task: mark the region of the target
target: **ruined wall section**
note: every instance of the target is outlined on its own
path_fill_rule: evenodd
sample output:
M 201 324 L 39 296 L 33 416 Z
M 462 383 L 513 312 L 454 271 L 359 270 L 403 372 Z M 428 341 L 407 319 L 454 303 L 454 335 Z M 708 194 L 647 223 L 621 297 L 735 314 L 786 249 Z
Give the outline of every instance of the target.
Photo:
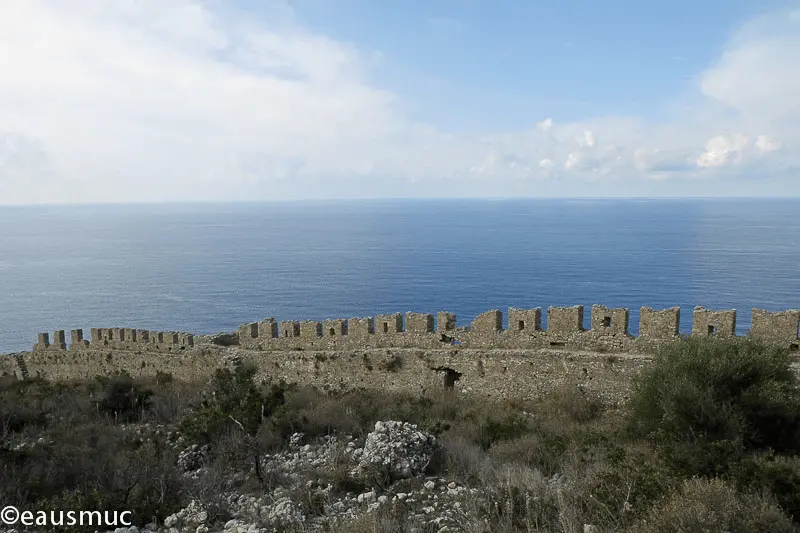
M 194 335 L 190 333 L 173 331 L 150 331 L 145 329 L 118 328 L 91 328 L 91 341 L 84 339 L 83 329 L 70 330 L 70 345 L 66 344 L 66 334 L 64 330 L 54 331 L 52 343 L 48 333 L 38 333 L 37 343 L 33 347 L 33 352 L 62 352 L 68 350 L 72 352 L 91 349 L 105 348 L 118 350 L 170 352 L 183 350 L 194 347 Z
M 789 347 L 794 351 L 800 350 L 800 310 L 790 310 L 779 312 L 771 312 L 760 309 L 754 308 L 752 312 L 752 323 L 749 335 L 760 340 L 768 342 L 779 342 L 783 344 L 788 343 Z
M 649 307 L 642 307 L 640 311 L 640 319 L 639 336 L 651 340 L 671 340 L 679 335 L 680 317 L 680 307 L 674 307 L 663 310 L 655 310 Z
M 264 351 L 345 350 L 400 347 L 431 349 L 465 347 L 484 348 L 529 349 L 546 347 L 609 351 L 648 350 L 679 338 L 680 309 L 676 307 L 660 310 L 644 307 L 640 311 L 639 337 L 629 334 L 629 309 L 592 305 L 589 330 L 584 328 L 584 306 L 549 307 L 547 328 L 542 328 L 542 308 L 525 309 L 509 308 L 508 329 L 503 329 L 503 312 L 496 309 L 485 312 L 475 318 L 469 327 L 457 327 L 455 314 L 440 311 L 437 315 L 411 312 L 390 314 L 357 318 L 276 322 L 274 317 L 242 325 L 237 332 L 241 348 Z M 192 333 L 116 328 L 91 328 L 91 340 L 85 339 L 82 329 L 71 330 L 68 338 L 64 330 L 39 334 L 33 352 L 55 352 L 103 349 L 134 351 L 179 352 L 194 347 L 195 339 Z M 750 336 L 798 350 L 799 346 L 800 309 L 774 313 L 754 308 Z M 714 336 L 725 338 L 735 337 L 736 310 L 714 310 L 698 307 L 693 310 L 692 335 L 697 337 Z
M 701 337 L 710 337 L 729 338 L 735 336 L 736 322 L 736 310 L 711 310 L 698 306 L 693 310 L 692 331 L 692 336 Z
M 405 316 L 406 332 L 413 334 L 429 334 L 434 332 L 434 317 L 430 314 L 419 313 L 407 311 Z

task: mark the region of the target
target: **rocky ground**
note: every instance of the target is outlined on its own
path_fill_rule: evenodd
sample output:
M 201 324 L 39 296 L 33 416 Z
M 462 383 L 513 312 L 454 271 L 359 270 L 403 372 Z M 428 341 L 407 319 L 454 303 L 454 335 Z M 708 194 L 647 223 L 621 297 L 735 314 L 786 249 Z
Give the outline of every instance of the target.
M 345 435 L 307 439 L 303 433 L 291 434 L 288 447 L 277 453 L 265 455 L 259 459 L 258 472 L 240 472 L 241 476 L 258 475 L 270 488 L 258 496 L 231 492 L 219 494 L 213 506 L 194 499 L 184 508 L 166 518 L 162 524 L 151 523 L 113 529 L 113 533 L 137 533 L 147 531 L 163 533 L 268 533 L 286 531 L 325 532 L 336 526 L 366 520 L 377 520 L 382 515 L 403 516 L 407 532 L 456 532 L 465 530 L 465 525 L 474 521 L 476 511 L 500 504 L 493 500 L 495 493 L 479 487 L 467 487 L 454 480 L 425 474 L 433 462 L 441 460 L 441 450 L 436 438 L 413 424 L 396 421 L 378 421 L 366 438 L 360 439 Z M 199 481 L 214 474 L 207 469 L 208 446 L 184 445 L 181 435 L 165 428 L 133 425 L 128 429 L 146 439 L 148 434 L 163 433 L 172 446 L 179 448 L 177 465 L 185 478 Z M 564 477 L 557 474 L 543 482 L 555 490 L 564 483 Z M 44 442 L 16 443 L 16 450 L 34 447 Z M 349 484 L 362 489 L 342 492 L 341 487 Z M 21 533 L 16 529 L 5 529 L 1 533 Z M 584 532 L 594 532 L 593 526 L 585 525 Z
M 478 487 L 467 487 L 447 478 L 425 475 L 430 465 L 440 459 L 441 451 L 436 438 L 412 424 L 395 421 L 379 421 L 364 440 L 348 436 L 327 436 L 311 440 L 301 433 L 292 434 L 287 449 L 261 457 L 257 476 L 270 480 L 271 489 L 258 496 L 230 493 L 219 494 L 215 507 L 224 506 L 227 515 L 223 519 L 206 504 L 194 499 L 183 509 L 165 519 L 161 525 L 152 523 L 109 530 L 115 533 L 137 533 L 144 531 L 167 533 L 263 533 L 285 531 L 328 532 L 332 526 L 387 513 L 404 516 L 408 532 L 449 532 L 464 531 L 463 525 L 472 519 L 471 511 L 493 504 L 492 495 Z M 194 444 L 183 448 L 183 439 L 176 432 L 168 432 L 167 439 L 173 446 L 182 447 L 176 462 L 184 477 L 199 480 L 211 475 L 206 466 L 209 447 Z M 338 473 L 337 483 L 365 487 L 361 490 L 342 492 L 334 489 L 331 472 Z M 151 432 L 167 432 L 164 428 L 130 426 L 131 430 L 141 434 Z M 18 443 L 16 449 L 35 447 L 44 442 Z M 564 481 L 558 474 L 546 482 L 555 486 Z M 5 529 L 2 533 L 17 533 L 17 529 Z M 254 473 L 241 472 L 242 477 Z

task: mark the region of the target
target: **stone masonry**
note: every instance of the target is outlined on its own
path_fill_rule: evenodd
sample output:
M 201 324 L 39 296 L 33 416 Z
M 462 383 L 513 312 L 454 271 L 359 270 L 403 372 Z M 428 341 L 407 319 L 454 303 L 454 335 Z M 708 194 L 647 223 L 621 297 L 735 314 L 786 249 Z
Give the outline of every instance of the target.
M 661 343 L 679 338 L 680 309 L 676 307 L 660 310 L 644 307 L 640 310 L 638 338 L 628 334 L 629 309 L 593 305 L 591 309 L 590 329 L 584 328 L 584 306 L 548 307 L 547 328 L 542 328 L 542 312 L 541 308 L 508 310 L 508 329 L 503 329 L 503 312 L 496 309 L 478 315 L 467 328 L 456 326 L 456 315 L 446 312 L 431 314 L 412 312 L 379 315 L 375 317 L 277 322 L 273 317 L 239 326 L 237 343 L 243 348 L 261 350 L 335 349 L 348 350 L 363 348 L 443 348 L 457 346 L 463 347 L 517 349 L 560 347 L 619 351 L 649 349 Z M 192 333 L 114 327 L 90 329 L 91 340 L 84 339 L 82 329 L 74 329 L 68 337 L 64 330 L 40 334 L 32 350 L 49 352 L 100 349 L 164 352 L 178 352 L 194 346 L 195 340 Z M 796 350 L 800 347 L 800 310 L 774 312 L 754 308 L 749 336 Z M 736 310 L 712 310 L 697 306 L 692 313 L 692 336 L 730 338 L 736 336 Z

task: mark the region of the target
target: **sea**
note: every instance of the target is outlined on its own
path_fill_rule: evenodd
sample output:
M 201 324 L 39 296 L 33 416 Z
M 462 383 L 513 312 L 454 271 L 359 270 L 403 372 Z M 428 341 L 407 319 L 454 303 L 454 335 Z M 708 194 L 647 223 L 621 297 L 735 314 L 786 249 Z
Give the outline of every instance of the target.
M 477 315 L 489 309 L 526 308 L 583 304 L 588 325 L 591 304 L 631 308 L 631 333 L 637 333 L 639 306 L 681 307 L 681 331 L 690 331 L 693 306 L 739 310 L 737 333 L 746 334 L 753 306 L 773 310 L 800 308 L 800 199 L 585 199 L 463 200 L 384 200 L 263 203 L 111 205 L 0 207 L 0 354 L 30 349 L 39 331 L 82 328 L 112 327 L 189 331 L 199 335 L 234 330 L 241 324 L 273 316 L 279 320 L 371 316 L 384 312 L 456 312 L 459 325 L 467 325 Z

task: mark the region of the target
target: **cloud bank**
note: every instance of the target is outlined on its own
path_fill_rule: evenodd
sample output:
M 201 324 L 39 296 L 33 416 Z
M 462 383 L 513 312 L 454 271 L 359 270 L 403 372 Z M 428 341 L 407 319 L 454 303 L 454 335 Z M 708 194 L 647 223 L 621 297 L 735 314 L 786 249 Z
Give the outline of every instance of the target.
M 700 74 L 690 109 L 674 114 L 667 123 L 651 124 L 634 117 L 590 117 L 575 123 L 559 123 L 547 117 L 533 117 L 529 129 L 483 136 L 463 135 L 410 119 L 401 96 L 371 83 L 370 72 L 378 53 L 314 33 L 297 24 L 290 8 L 280 2 L 268 3 L 268 13 L 258 20 L 220 4 L 187 0 L 6 0 L 0 4 L 0 198 L 1 203 L 287 199 L 292 198 L 471 195 L 564 195 L 592 183 L 637 183 L 789 173 L 798 167 L 800 106 L 800 17 L 795 13 L 774 14 L 748 24 L 732 37 L 718 61 Z

